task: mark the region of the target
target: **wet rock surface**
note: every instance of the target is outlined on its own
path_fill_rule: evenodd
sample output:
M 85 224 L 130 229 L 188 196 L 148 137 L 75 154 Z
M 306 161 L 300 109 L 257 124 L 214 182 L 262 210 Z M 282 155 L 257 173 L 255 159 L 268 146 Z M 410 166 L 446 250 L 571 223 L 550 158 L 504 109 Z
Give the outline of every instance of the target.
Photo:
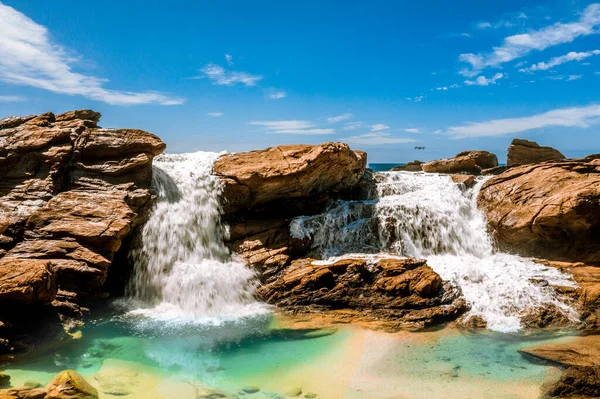
M 92 297 L 109 290 L 106 283 L 111 268 L 126 267 L 112 263 L 123 242 L 144 219 L 153 199 L 150 188 L 152 172 L 152 158 L 165 150 L 165 144 L 157 137 L 144 131 L 132 129 L 106 129 L 98 126 L 100 114 L 90 110 L 77 110 L 58 115 L 48 113 L 37 116 L 11 117 L 0 120 L 0 301 L 16 302 L 32 307 L 26 311 L 45 315 L 72 307 L 64 304 L 81 305 L 76 298 Z M 0 320 L 7 320 L 9 325 L 21 326 L 20 314 L 23 308 L 2 306 L 0 310 Z M 0 336 L 6 343 L 23 331 L 7 334 L 8 328 L 0 331 Z M 56 306 L 52 305 L 59 289 L 66 293 Z M 0 352 L 15 349 L 8 343 Z M 82 312 L 72 308 L 70 314 Z
M 307 259 L 296 260 L 282 273 L 268 284 L 259 289 L 259 294 L 269 303 L 277 305 L 280 309 L 296 313 L 344 310 L 353 310 L 357 312 L 347 322 L 378 319 L 393 320 L 396 328 L 418 329 L 454 319 L 466 310 L 465 301 L 458 299 L 459 293 L 443 283 L 439 275 L 426 265 L 426 261 L 409 258 L 384 258 L 376 260 L 370 260 L 358 258 L 339 259 L 332 263 L 325 263 Z

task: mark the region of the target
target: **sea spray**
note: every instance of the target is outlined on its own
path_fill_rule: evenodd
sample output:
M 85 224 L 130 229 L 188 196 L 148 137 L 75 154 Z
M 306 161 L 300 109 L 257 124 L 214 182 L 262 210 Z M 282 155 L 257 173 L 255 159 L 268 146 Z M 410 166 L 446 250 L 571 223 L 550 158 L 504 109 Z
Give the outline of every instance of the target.
M 444 279 L 460 287 L 471 308 L 470 315 L 483 317 L 490 329 L 508 332 L 520 329 L 520 318 L 526 311 L 552 304 L 569 318 L 576 318 L 575 312 L 558 298 L 552 286 L 574 286 L 573 281 L 556 269 L 544 266 L 522 257 L 497 252 L 487 231 L 485 216 L 477 209 L 476 198 L 485 178 L 479 178 L 471 189 L 453 182 L 448 175 L 402 172 L 375 173 L 378 199 L 365 201 L 339 201 L 331 205 L 326 212 L 320 215 L 296 218 L 291 222 L 291 234 L 298 238 L 311 237 L 314 255 L 325 259 L 350 252 L 370 253 L 385 252 L 427 259 L 430 266 Z M 538 284 L 542 280 L 549 284 Z
M 265 312 L 266 307 L 256 302 L 253 293 L 258 283 L 254 273 L 240 260 L 234 258 L 223 243 L 228 231 L 221 223 L 221 211 L 219 203 L 220 186 L 218 180 L 211 173 L 213 163 L 220 154 L 207 152 L 197 152 L 188 154 L 167 154 L 157 157 L 154 161 L 152 185 L 158 197 L 149 217 L 142 229 L 137 244 L 131 254 L 135 266 L 129 289 L 130 295 L 145 305 L 136 311 L 159 319 L 218 320 L 235 318 Z

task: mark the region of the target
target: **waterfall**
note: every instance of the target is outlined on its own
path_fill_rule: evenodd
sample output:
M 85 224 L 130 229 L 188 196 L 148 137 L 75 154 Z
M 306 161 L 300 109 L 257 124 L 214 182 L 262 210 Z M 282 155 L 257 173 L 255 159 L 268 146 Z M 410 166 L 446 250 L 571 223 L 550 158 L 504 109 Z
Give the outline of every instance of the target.
M 221 211 L 219 203 L 220 186 L 218 181 L 211 173 L 213 163 L 220 154 L 207 152 L 197 152 L 188 154 L 164 154 L 154 159 L 152 186 L 157 195 L 157 200 L 131 254 L 134 265 L 134 273 L 129 285 L 129 294 L 143 305 L 134 312 L 161 319 L 208 320 L 230 319 L 265 312 L 266 307 L 256 302 L 253 293 L 258 283 L 254 273 L 240 260 L 234 258 L 223 243 L 228 231 L 220 222 Z
M 444 279 L 460 287 L 471 308 L 469 315 L 483 317 L 490 329 L 507 332 L 520 330 L 520 317 L 526 312 L 548 305 L 553 305 L 568 317 L 575 318 L 575 312 L 558 298 L 552 286 L 574 286 L 573 282 L 558 270 L 518 256 L 497 252 L 488 233 L 485 217 L 476 207 L 476 197 L 486 178 L 479 178 L 474 187 L 470 189 L 455 183 L 446 175 L 404 172 L 375 173 L 377 184 L 377 199 L 364 201 L 339 201 L 334 203 L 321 215 L 300 217 L 293 220 L 290 227 L 292 235 L 298 238 L 310 237 L 313 244 L 313 255 L 324 259 L 353 252 L 366 253 L 389 252 L 393 254 L 427 259 L 429 265 Z

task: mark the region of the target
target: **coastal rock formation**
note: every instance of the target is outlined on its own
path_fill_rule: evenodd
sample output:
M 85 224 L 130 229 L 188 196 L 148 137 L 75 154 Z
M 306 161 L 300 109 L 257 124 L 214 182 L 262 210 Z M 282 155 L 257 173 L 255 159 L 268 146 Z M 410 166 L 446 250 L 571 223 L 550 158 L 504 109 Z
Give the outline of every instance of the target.
M 494 232 L 499 245 L 503 248 L 527 255 L 538 256 L 552 260 L 579 261 L 595 264 L 600 263 L 600 156 L 590 156 L 585 158 L 560 161 L 551 161 L 539 164 L 513 167 L 505 172 L 488 180 L 483 186 L 478 198 L 478 206 L 486 212 L 490 227 Z
M 230 236 L 227 243 L 231 249 L 267 276 L 273 274 L 289 263 L 290 259 L 302 253 L 302 242 L 291 238 L 289 234 L 289 220 L 295 216 L 315 214 L 323 210 L 329 200 L 343 196 L 349 197 L 369 190 L 369 178 L 366 173 L 366 153 L 352 150 L 344 143 L 324 143 L 319 145 L 287 145 L 243 153 L 225 154 L 218 158 L 213 167 L 213 172 L 223 184 L 222 202 L 224 222 L 230 226 Z
M 551 147 L 544 146 L 540 146 L 535 142 L 522 139 L 514 139 L 511 143 L 508 149 L 507 160 L 507 166 L 512 166 L 522 164 L 531 164 L 554 160 L 562 160 L 566 158 L 561 152 Z
M 390 169 L 390 171 L 402 171 L 415 172 L 419 172 L 423 170 L 422 167 L 423 162 L 422 162 L 418 160 L 413 160 L 415 161 L 409 162 L 405 165 L 397 166 Z
M 150 189 L 153 157 L 165 150 L 165 144 L 157 137 L 144 131 L 131 129 L 105 129 L 97 126 L 101 114 L 90 110 L 77 110 L 58 115 L 48 113 L 37 116 L 13 117 L 0 120 L 0 288 L 0 301 L 10 300 L 26 304 L 52 304 L 58 288 L 62 298 L 72 298 L 98 294 L 102 291 L 112 262 L 123 241 L 144 219 L 153 197 Z M 0 312 L 0 320 L 6 320 L 21 312 L 20 308 L 3 306 Z
M 345 316 L 351 315 L 351 321 L 373 319 L 393 321 L 395 328 L 417 329 L 456 318 L 466 309 L 465 304 L 449 286 L 444 286 L 442 279 L 428 266 L 424 260 L 383 256 L 379 258 L 343 258 L 333 262 L 321 262 L 310 259 L 302 259 L 295 261 L 270 283 L 260 288 L 258 293 L 268 302 L 276 305 L 281 309 L 292 312 L 346 311 Z
M 455 157 L 451 158 L 436 160 L 428 162 L 422 164 L 422 170 L 426 172 L 439 173 L 466 173 L 478 175 L 483 170 L 493 168 L 498 166 L 498 161 L 496 155 L 486 151 L 471 150 L 458 153 Z
M 347 191 L 357 184 L 365 172 L 366 164 L 366 152 L 352 151 L 347 144 L 330 142 L 314 146 L 308 145 L 284 145 L 261 150 L 242 153 L 225 154 L 218 158 L 213 167 L 213 172 L 224 183 L 223 208 L 225 214 L 244 212 L 259 212 L 270 206 L 271 213 L 276 212 L 297 214 L 307 208 L 312 208 L 326 202 L 331 194 Z

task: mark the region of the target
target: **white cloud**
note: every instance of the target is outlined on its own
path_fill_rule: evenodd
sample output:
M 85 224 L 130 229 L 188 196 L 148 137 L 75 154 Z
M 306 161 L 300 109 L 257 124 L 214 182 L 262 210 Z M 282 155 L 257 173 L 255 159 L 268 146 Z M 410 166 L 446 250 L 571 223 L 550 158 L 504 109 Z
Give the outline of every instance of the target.
M 278 134 L 302 134 L 306 135 L 329 134 L 335 133 L 335 129 L 325 129 L 315 128 L 311 122 L 299 120 L 280 120 L 276 121 L 253 121 L 249 122 L 250 125 L 263 126 L 269 133 Z
M 540 70 L 547 70 L 556 66 L 569 62 L 576 61 L 580 61 L 585 59 L 594 55 L 600 55 L 600 50 L 593 50 L 586 52 L 570 52 L 564 55 L 552 58 L 546 62 L 540 62 L 529 67 L 525 68 L 519 69 L 520 72 L 532 72 Z
M 0 62 L 0 80 L 6 83 L 36 87 L 61 94 L 77 95 L 115 105 L 128 105 L 154 103 L 164 105 L 171 105 L 182 104 L 186 100 L 151 91 L 141 92 L 120 91 L 104 88 L 108 80 L 72 71 L 80 58 L 67 54 L 67 50 L 58 44 L 51 42 L 49 33 L 46 27 L 38 24 L 25 15 L 10 7 L 0 3 Z
M 416 140 L 409 138 L 392 137 L 389 133 L 383 132 L 373 132 L 365 134 L 343 138 L 339 140 L 350 144 L 365 145 L 395 144 L 396 143 L 411 143 L 416 141 Z
M 208 113 L 205 115 L 212 117 L 219 117 L 225 115 L 221 112 L 210 112 L 212 113 Z
M 231 86 L 239 83 L 248 86 L 255 86 L 257 82 L 263 79 L 263 77 L 259 75 L 254 75 L 244 72 L 227 71 L 222 67 L 218 65 L 210 63 L 205 66 L 201 71 L 204 75 L 203 77 L 210 79 L 215 85 L 220 85 Z
M 498 47 L 494 47 L 492 52 L 488 53 L 480 53 L 476 54 L 470 53 L 460 55 L 459 60 L 470 64 L 470 69 L 465 68 L 461 72 L 462 75 L 470 77 L 477 75 L 480 71 L 488 67 L 497 67 L 504 63 L 520 58 L 535 50 L 542 50 L 559 44 L 571 42 L 580 36 L 585 36 L 597 33 L 597 27 L 600 23 L 600 3 L 595 3 L 588 6 L 577 21 L 569 23 L 557 23 L 537 30 L 533 30 L 527 33 L 510 36 L 505 38 L 503 44 Z
M 474 123 L 472 122 L 462 126 L 449 127 L 446 132 L 455 138 L 487 137 L 518 133 L 534 129 L 553 126 L 586 128 L 593 124 L 600 123 L 600 105 L 588 105 L 590 106 L 558 109 L 527 117 L 499 119 Z
M 420 96 L 414 97 L 406 97 L 406 100 L 416 102 L 414 103 L 418 103 L 422 101 L 425 97 L 426 96 L 421 95 Z
M 0 95 L 0 102 L 24 102 L 28 100 L 26 97 L 14 95 Z
M 567 81 L 571 81 L 580 79 L 583 76 L 581 75 L 569 75 L 566 80 Z
M 335 123 L 339 122 L 353 118 L 353 114 L 349 113 L 347 113 L 333 117 L 331 117 L 327 118 L 327 121 L 331 123 Z
M 287 93 L 285 91 L 277 90 L 272 90 L 267 93 L 265 97 L 268 99 L 274 100 L 281 99 L 287 97 Z
M 496 84 L 496 81 L 503 78 L 505 74 L 501 73 L 496 73 L 495 75 L 490 78 L 486 78 L 485 76 L 480 76 L 475 79 L 476 80 L 465 80 L 465 85 L 470 85 L 487 86 L 491 84 Z
M 384 130 L 389 129 L 389 126 L 388 126 L 384 124 L 375 124 L 371 126 L 371 131 L 373 132 L 380 131 Z
M 477 26 L 480 29 L 485 29 L 490 28 L 492 27 L 491 23 L 487 22 L 480 22 L 482 23 L 478 23 Z
M 362 127 L 365 125 L 361 122 L 349 122 L 344 124 L 343 130 L 354 130 Z
M 404 131 L 410 133 L 421 133 L 420 129 L 416 128 L 405 128 Z
M 225 54 L 225 59 L 228 65 L 231 66 L 233 65 L 232 56 L 231 54 Z

